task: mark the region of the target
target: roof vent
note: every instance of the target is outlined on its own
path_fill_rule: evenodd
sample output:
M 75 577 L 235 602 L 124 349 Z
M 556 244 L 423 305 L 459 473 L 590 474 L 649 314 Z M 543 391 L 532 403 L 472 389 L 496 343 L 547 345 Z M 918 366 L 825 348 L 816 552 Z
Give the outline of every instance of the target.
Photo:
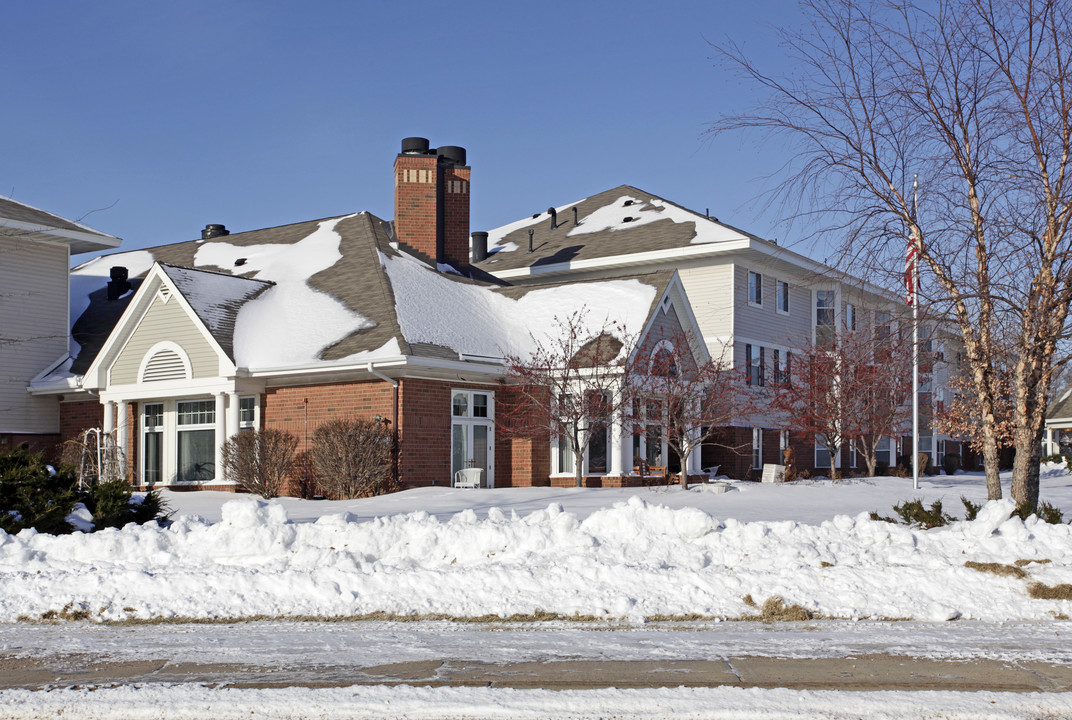
M 234 266 L 242 266 L 246 264 L 247 260 L 247 258 L 242 257 L 244 258 L 237 258 L 234 262 Z
M 632 200 L 626 200 L 624 203 L 625 208 L 626 207 L 631 206 L 634 204 L 634 201 Z
M 557 212 L 554 207 L 550 207 L 547 212 L 551 217 L 551 225 L 550 229 L 553 230 L 557 228 Z
M 401 140 L 401 154 L 428 154 L 430 145 L 428 139 L 420 137 L 408 137 Z
M 623 222 L 626 223 L 633 222 L 634 218 L 631 216 L 625 216 L 627 217 L 623 218 Z
M 224 224 L 207 224 L 201 234 L 201 239 L 204 240 L 211 239 L 216 237 L 225 236 L 230 234 Z
M 528 253 L 532 253 L 534 249 L 533 246 L 533 242 L 534 230 L 529 228 L 528 232 L 529 240 L 529 244 Z
M 472 232 L 472 239 L 471 262 L 475 263 L 483 261 L 487 258 L 488 242 L 489 233 L 482 231 Z
M 574 226 L 579 225 L 578 216 L 578 210 L 576 206 L 575 205 L 572 209 L 573 215 L 573 222 Z
M 113 266 L 110 270 L 110 280 L 107 285 L 107 300 L 114 301 L 118 299 L 131 289 L 131 285 L 128 279 L 128 269 L 123 266 Z

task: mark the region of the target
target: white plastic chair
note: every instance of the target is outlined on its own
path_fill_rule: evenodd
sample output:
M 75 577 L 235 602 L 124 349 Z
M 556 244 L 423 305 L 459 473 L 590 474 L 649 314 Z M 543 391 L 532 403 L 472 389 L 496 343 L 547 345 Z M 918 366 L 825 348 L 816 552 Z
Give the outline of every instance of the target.
M 484 468 L 465 468 L 456 472 L 454 476 L 454 487 L 459 488 L 482 488 L 484 472 Z

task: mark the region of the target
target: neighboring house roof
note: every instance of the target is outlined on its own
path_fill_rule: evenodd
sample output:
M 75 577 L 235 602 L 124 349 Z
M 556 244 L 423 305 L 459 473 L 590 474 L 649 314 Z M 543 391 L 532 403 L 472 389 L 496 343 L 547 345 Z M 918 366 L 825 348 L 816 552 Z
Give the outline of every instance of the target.
M 396 246 L 387 223 L 367 213 L 362 213 L 103 256 L 72 270 L 73 363 L 56 369 L 57 373 L 83 374 L 89 368 L 154 263 L 160 267 L 235 365 L 253 372 L 324 366 L 406 356 L 459 360 L 497 358 L 507 354 L 527 354 L 537 341 L 553 335 L 556 318 L 583 306 L 589 308 L 591 324 L 601 325 L 607 318 L 638 334 L 647 324 L 674 275 L 672 271 L 626 275 L 600 280 L 509 287 L 437 270 Z M 106 287 L 112 266 L 127 267 L 133 291 L 118 300 L 107 301 Z
M 1056 396 L 1056 400 L 1050 403 L 1046 416 L 1047 421 L 1055 421 L 1072 419 L 1072 386 L 1069 386 Z
M 547 212 L 489 231 L 488 258 L 475 266 L 494 274 L 518 268 L 548 266 L 620 255 L 667 250 L 703 244 L 721 243 L 759 238 L 630 185 L 623 185 L 557 209 L 557 228 L 551 229 L 551 215 Z M 528 252 L 529 230 L 533 230 L 533 252 Z M 574 225 L 574 208 L 578 223 Z
M 0 196 L 0 226 L 21 233 L 32 239 L 43 239 L 68 242 L 73 254 L 106 250 L 118 247 L 121 241 L 119 238 L 7 197 Z

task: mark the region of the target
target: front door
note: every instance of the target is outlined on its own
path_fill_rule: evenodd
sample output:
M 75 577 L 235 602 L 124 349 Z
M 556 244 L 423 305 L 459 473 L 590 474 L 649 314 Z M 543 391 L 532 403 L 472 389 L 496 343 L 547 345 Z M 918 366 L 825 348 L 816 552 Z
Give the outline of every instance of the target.
M 452 392 L 451 477 L 463 468 L 480 468 L 484 470 L 483 487 L 494 487 L 494 440 L 492 410 L 493 395 L 489 392 L 464 390 L 456 390 Z

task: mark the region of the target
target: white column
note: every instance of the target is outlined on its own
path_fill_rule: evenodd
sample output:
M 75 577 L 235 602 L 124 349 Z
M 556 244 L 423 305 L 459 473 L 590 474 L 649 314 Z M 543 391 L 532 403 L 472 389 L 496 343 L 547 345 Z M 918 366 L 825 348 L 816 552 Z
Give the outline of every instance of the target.
M 225 401 L 226 397 L 225 393 L 221 392 L 215 395 L 215 455 L 214 459 L 215 471 L 215 481 L 221 481 L 226 480 L 223 465 L 223 445 L 227 438 L 225 428 Z
M 695 427 L 689 429 L 690 440 L 695 446 L 688 458 L 687 469 L 687 474 L 699 474 L 702 470 L 702 447 L 696 443 L 701 434 L 701 428 Z
M 226 430 L 226 437 L 231 438 L 239 432 L 240 420 L 240 400 L 238 394 L 234 392 L 227 392 L 227 399 Z
M 116 405 L 114 401 L 106 401 L 102 404 L 104 405 L 103 422 L 103 431 L 106 433 L 112 433 L 115 429 L 115 409 Z
M 624 410 L 621 406 L 621 391 L 618 387 L 612 391 L 614 395 L 613 404 L 619 410 L 613 414 L 610 427 L 609 467 L 607 472 L 611 476 L 623 476 L 622 451 L 622 435 Z
M 118 402 L 117 412 L 116 443 L 119 454 L 117 459 L 119 463 L 121 471 L 125 473 L 129 470 L 127 465 L 128 451 L 129 425 L 128 414 L 129 416 L 129 401 L 122 400 Z

